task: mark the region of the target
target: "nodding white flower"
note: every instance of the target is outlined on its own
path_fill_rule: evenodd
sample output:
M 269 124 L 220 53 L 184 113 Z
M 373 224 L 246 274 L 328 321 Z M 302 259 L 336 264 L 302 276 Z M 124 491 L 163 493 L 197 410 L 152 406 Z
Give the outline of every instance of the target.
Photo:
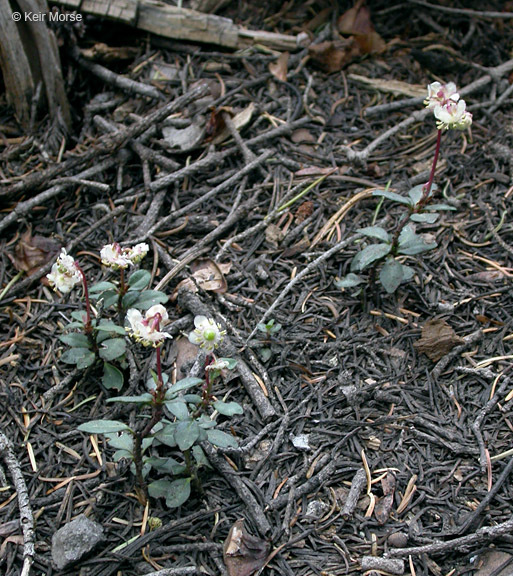
M 115 269 L 124 269 L 133 263 L 126 253 L 126 249 L 122 249 L 118 242 L 114 243 L 105 245 L 100 252 L 101 262 L 106 266 Z
M 442 106 L 438 106 L 434 108 L 434 115 L 437 120 L 437 125 L 438 129 L 443 130 L 451 129 L 464 130 L 472 124 L 472 114 L 466 110 L 466 104 L 464 100 L 460 100 L 457 102 L 451 102 Z
M 200 315 L 194 318 L 195 330 L 189 334 L 188 338 L 191 343 L 198 345 L 203 348 L 208 352 L 212 352 L 222 341 L 227 331 L 222 330 L 221 325 L 217 323 L 211 318 Z
M 223 359 L 216 358 L 215 361 L 205 367 L 205 369 L 210 371 L 214 370 L 218 370 L 221 371 L 226 369 L 229 367 L 229 363 L 227 360 Z
M 434 82 L 428 86 L 428 96 L 424 103 L 428 109 L 434 109 L 439 106 L 444 106 L 448 104 L 458 102 L 460 97 L 455 85 L 452 81 L 444 85 L 439 82 Z
M 126 330 L 131 337 L 145 346 L 159 347 L 166 338 L 173 338 L 170 334 L 159 331 L 160 327 L 168 320 L 168 315 L 166 310 L 162 305 L 158 304 L 148 309 L 143 317 L 140 311 L 132 308 L 127 311 L 127 319 L 130 325 Z
M 129 266 L 136 264 L 142 260 L 149 250 L 149 246 L 145 243 L 138 244 L 132 248 L 124 247 L 123 248 L 116 242 L 114 243 L 105 245 L 100 252 L 101 262 L 106 266 L 115 269 L 125 269 Z
M 131 248 L 126 249 L 128 257 L 131 261 L 133 265 L 141 261 L 145 257 L 149 250 L 148 244 L 144 243 L 140 243 Z
M 61 252 L 57 260 L 53 265 L 51 271 L 47 276 L 47 278 L 51 286 L 57 291 L 57 290 L 64 294 L 69 293 L 75 285 L 82 281 L 82 275 L 73 257 L 67 254 L 66 248 L 62 248 Z

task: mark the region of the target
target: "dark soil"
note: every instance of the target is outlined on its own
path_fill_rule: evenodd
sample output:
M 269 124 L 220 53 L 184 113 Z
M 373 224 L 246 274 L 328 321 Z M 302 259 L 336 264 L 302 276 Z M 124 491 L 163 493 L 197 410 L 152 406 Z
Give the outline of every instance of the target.
M 421 88 L 436 80 L 453 81 L 461 88 L 487 76 L 487 69 L 508 61 L 513 43 L 511 20 L 441 10 L 445 6 L 494 11 L 511 9 L 511 2 L 440 2 L 436 10 L 417 2 L 370 2 L 372 22 L 387 46 L 381 55 L 361 55 L 331 75 L 305 59 L 307 52 L 290 55 L 287 84 L 272 77 L 268 67 L 278 56 L 260 48 L 237 53 L 149 38 L 109 23 L 109 46 L 136 46 L 137 57 L 103 65 L 161 90 L 165 103 L 121 92 L 67 59 L 63 34 L 63 63 L 74 114 L 74 130 L 59 161 L 67 168 L 63 174 L 55 173 L 56 157 L 45 156 L 44 122 L 35 138 L 21 134 L 3 97 L 0 106 L 0 190 L 4 219 L 1 262 L 0 429 L 12 443 L 27 486 L 36 523 L 34 575 L 135 576 L 163 568 L 190 568 L 161 574 L 225 574 L 222 545 L 236 519 L 244 518 L 247 531 L 270 542 L 271 555 L 261 574 L 287 576 L 360 574 L 364 556 L 404 558 L 404 574 L 427 576 L 512 574 L 513 536 L 499 526 L 512 518 L 511 343 L 513 339 L 512 264 L 513 112 L 507 71 L 464 96 L 474 119 L 471 131 L 445 133 L 436 179 L 443 201 L 456 207 L 438 222 L 418 229 L 435 237 L 437 249 L 404 260 L 415 269 L 415 277 L 390 296 L 375 282 L 344 291 L 334 286 L 362 245 L 353 241 L 323 260 L 326 251 L 374 221 L 392 231 L 402 211 L 396 205 L 361 192 L 387 187 L 404 195 L 412 185 L 427 182 L 437 134 L 433 116 L 417 120 L 383 140 L 366 158 L 347 155 L 347 147 L 355 153 L 423 107 L 421 98 L 386 91 L 390 80 Z M 200 289 L 195 296 L 185 293 L 167 304 L 174 340 L 192 330 L 194 314 L 207 309 L 226 329 L 228 338 L 266 396 L 267 408 L 255 404 L 238 376 L 213 392 L 243 405 L 245 414 L 219 420 L 221 429 L 236 436 L 240 449 L 209 453 L 212 468 L 201 471 L 203 494 L 195 492 L 181 508 L 169 510 L 161 500 L 151 500 L 149 515 L 160 518 L 164 526 L 139 538 L 144 511 L 135 494 L 134 477 L 126 463 L 112 463 L 112 451 L 100 435 L 96 452 L 88 435 L 76 430 L 81 423 L 100 418 L 134 418 L 105 401 L 118 393 L 102 389 L 99 367 L 84 373 L 58 361 L 65 347 L 58 339 L 73 310 L 82 308 L 81 292 L 61 298 L 44 283 L 53 259 L 30 276 L 15 277 L 16 247 L 27 230 L 67 247 L 93 282 L 106 277 L 99 264 L 99 250 L 109 242 L 147 241 L 152 249 L 144 264 L 170 297 L 200 257 L 231 265 L 224 294 Z M 210 84 L 207 97 L 173 111 L 186 125 L 198 118 L 219 133 L 220 105 L 239 112 L 254 104 L 253 116 L 235 141 L 230 135 L 220 144 L 206 137 L 190 151 L 177 153 L 162 139 L 162 121 L 148 125 L 131 137 L 114 144 L 109 130 L 126 131 L 203 80 Z M 103 525 L 107 539 L 94 555 L 64 572 L 51 568 L 52 533 L 82 512 Z M 222 13 L 250 27 L 295 34 L 331 3 L 321 1 L 264 7 L 241 3 Z M 8 472 L 0 467 L 0 573 L 18 575 L 24 562 L 17 494 Z M 426 321 L 443 319 L 458 337 L 444 349 L 433 341 L 435 362 L 415 347 Z M 130 372 L 130 393 L 142 393 L 154 357 L 136 346 Z M 90 46 L 108 25 L 87 20 L 78 45 Z M 279 297 L 269 316 L 283 327 L 268 340 L 256 326 Z M 337 169 L 286 208 L 268 215 L 332 169 Z M 175 66 L 176 78 L 154 80 L 158 64 Z M 23 211 L 24 202 L 57 185 L 60 190 Z M 490 550 L 503 552 L 504 573 L 490 567 Z M 175 351 L 168 343 L 163 352 L 165 372 L 172 371 Z M 346 500 L 355 478 L 362 480 L 352 510 Z M 90 169 L 81 179 L 94 183 L 60 181 Z M 356 76 L 383 82 L 382 89 L 361 81 Z M 351 207 L 334 220 L 329 219 L 354 198 Z M 259 157 L 252 170 L 241 171 Z M 309 273 L 293 281 L 309 265 Z M 399 102 L 398 107 L 373 108 Z

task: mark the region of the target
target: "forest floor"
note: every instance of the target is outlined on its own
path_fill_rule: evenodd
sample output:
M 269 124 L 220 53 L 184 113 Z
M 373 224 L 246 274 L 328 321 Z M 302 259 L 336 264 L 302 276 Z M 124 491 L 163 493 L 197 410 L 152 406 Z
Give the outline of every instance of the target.
M 75 125 L 60 156 L 45 153 L 44 134 L 22 135 L 3 96 L 0 100 L 1 258 L 0 431 L 7 437 L 24 478 L 35 523 L 34 576 L 134 576 L 144 574 L 227 574 L 222 547 L 234 522 L 244 518 L 246 531 L 234 556 L 241 562 L 230 574 L 295 576 L 388 573 L 416 576 L 502 576 L 513 573 L 512 506 L 513 301 L 510 294 L 513 265 L 513 113 L 511 91 L 513 29 L 509 19 L 444 7 L 506 11 L 508 2 L 467 3 L 369 2 L 372 23 L 383 42 L 376 54 L 333 31 L 336 23 L 328 1 L 289 4 L 289 10 L 238 3 L 221 13 L 251 28 L 294 34 L 306 29 L 314 41 L 335 42 L 316 51 L 305 49 L 277 62 L 278 52 L 258 47 L 235 52 L 208 46 L 173 42 L 86 18 L 78 43 L 88 49 L 98 41 L 128 50 L 97 63 L 160 91 L 162 101 L 114 88 L 61 53 Z M 181 507 L 167 508 L 162 498 L 150 498 L 147 510 L 137 497 L 135 479 L 126 460 L 116 461 L 106 439 L 76 430 L 79 425 L 98 418 L 134 422 L 135 409 L 106 402 L 112 396 L 143 393 L 156 354 L 132 342 L 122 391 L 104 388 L 100 361 L 83 371 L 59 359 L 68 348 L 60 339 L 74 311 L 84 309 L 83 292 L 77 289 L 65 297 L 52 291 L 45 278 L 62 246 L 77 260 L 92 283 L 113 278 L 100 264 L 99 250 L 111 242 L 147 242 L 151 250 L 139 267 L 152 271 L 152 286 L 168 294 L 169 338 L 162 348 L 163 371 L 180 380 L 197 355 L 186 340 L 199 313 L 215 318 L 227 333 L 219 354 L 239 360 L 233 375 L 216 384 L 214 397 L 239 402 L 244 413 L 217 417 L 219 429 L 235 437 L 238 447 L 207 449 L 208 464 L 198 469 L 201 485 Z M 416 229 L 438 244 L 434 250 L 399 258 L 414 269 L 414 276 L 389 295 L 374 276 L 355 288 L 338 288 L 335 281 L 349 273 L 352 257 L 373 239 L 354 236 L 360 228 L 377 224 L 394 233 L 405 207 L 373 194 L 387 189 L 401 195 L 428 180 L 437 134 L 434 115 L 422 111 L 428 83 L 455 81 L 473 115 L 471 130 L 444 132 L 436 175 L 437 201 L 454 207 L 433 224 L 419 223 Z M 52 566 L 52 535 L 81 512 L 103 526 L 104 541 L 78 565 L 59 570 Z M 7 576 L 20 574 L 24 550 L 15 485 L 0 466 L 0 571 Z M 154 452 L 183 459 L 178 450 L 160 446 Z M 159 518 L 163 527 L 150 530 L 146 517 Z M 266 333 L 256 326 L 272 320 L 277 328 Z M 163 477 L 152 470 L 150 480 Z

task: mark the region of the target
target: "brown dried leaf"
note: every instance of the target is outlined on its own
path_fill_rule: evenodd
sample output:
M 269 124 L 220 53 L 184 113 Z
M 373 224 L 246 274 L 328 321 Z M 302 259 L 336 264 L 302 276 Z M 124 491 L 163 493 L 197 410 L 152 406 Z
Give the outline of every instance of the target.
M 175 363 L 177 376 L 177 379 L 185 378 L 188 374 L 191 367 L 196 359 L 198 352 L 198 347 L 190 342 L 187 337 L 180 337 L 173 340 L 169 354 L 170 356 L 169 360 Z
M 300 128 L 291 133 L 291 138 L 292 142 L 297 143 L 305 143 L 303 142 L 312 143 L 316 143 L 317 139 L 313 133 L 309 130 L 305 128 Z
M 344 42 L 325 41 L 318 44 L 312 44 L 308 49 L 310 61 L 327 73 L 339 72 L 343 67 L 351 62 L 353 58 L 360 54 L 360 50 L 351 38 Z
M 224 293 L 227 289 L 227 284 L 223 273 L 218 264 L 209 259 L 198 259 L 191 264 L 191 269 L 193 277 L 196 281 L 199 287 L 206 291 L 212 291 L 218 293 Z
M 375 507 L 374 514 L 379 524 L 384 524 L 388 521 L 394 500 L 394 495 L 396 483 L 396 479 L 394 473 L 388 472 L 385 477 L 381 480 L 381 484 L 383 492 L 383 496 L 377 503 Z
M 384 49 L 385 43 L 381 37 L 375 31 L 370 18 L 370 10 L 364 5 L 364 0 L 358 0 L 354 7 L 349 10 L 339 17 L 337 24 L 338 30 L 343 34 L 351 35 L 355 40 L 359 48 L 361 54 L 366 54 L 380 52 Z
M 133 60 L 139 53 L 139 49 L 125 46 L 123 47 L 112 47 L 99 41 L 90 48 L 82 49 L 81 53 L 85 58 L 99 62 L 108 63 L 123 60 Z
M 244 529 L 244 519 L 239 519 L 232 526 L 223 547 L 223 557 L 229 576 L 250 576 L 255 573 L 263 567 L 269 551 L 269 543 L 257 537 L 251 535 Z
M 445 320 L 439 318 L 435 318 L 426 322 L 423 327 L 421 337 L 414 345 L 418 352 L 426 354 L 432 361 L 436 362 L 448 353 L 456 346 L 463 343 L 464 339 L 458 336 Z
M 8 255 L 14 266 L 17 270 L 26 272 L 29 276 L 35 272 L 41 267 L 54 260 L 60 249 L 60 244 L 53 239 L 44 237 L 39 235 L 32 236 L 31 231 L 27 230 L 21 237 L 14 251 L 14 256 Z
M 232 116 L 232 121 L 235 128 L 240 132 L 251 120 L 252 116 L 255 109 L 255 105 L 252 101 L 248 106 L 236 114 Z M 223 129 L 214 136 L 212 140 L 213 144 L 218 144 L 229 138 L 231 136 L 230 131 L 226 127 L 223 119 Z M 233 113 L 231 110 L 230 112 L 231 116 Z
M 274 75 L 277 79 L 285 83 L 287 79 L 287 69 L 289 57 L 289 52 L 282 52 L 275 62 L 271 62 L 269 65 L 269 69 L 270 73 Z

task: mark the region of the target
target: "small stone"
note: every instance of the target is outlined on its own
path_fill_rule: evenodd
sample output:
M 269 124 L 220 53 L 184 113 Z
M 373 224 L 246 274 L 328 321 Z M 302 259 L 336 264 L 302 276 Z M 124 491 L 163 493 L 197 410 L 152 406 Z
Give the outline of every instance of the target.
M 311 500 L 308 504 L 305 516 L 314 519 L 318 519 L 330 509 L 329 505 L 323 501 L 317 500 Z
M 387 537 L 387 541 L 390 547 L 397 548 L 405 548 L 408 543 L 408 535 L 402 532 L 396 532 Z
M 299 450 L 307 451 L 311 449 L 309 442 L 309 437 L 311 437 L 307 434 L 300 434 L 295 436 L 291 436 L 291 441 L 294 447 Z
M 103 528 L 100 524 L 89 519 L 83 514 L 82 514 L 61 528 L 53 534 L 52 541 L 52 557 L 53 563 L 56 569 L 61 570 L 76 562 L 92 551 L 104 538 L 104 533 Z

